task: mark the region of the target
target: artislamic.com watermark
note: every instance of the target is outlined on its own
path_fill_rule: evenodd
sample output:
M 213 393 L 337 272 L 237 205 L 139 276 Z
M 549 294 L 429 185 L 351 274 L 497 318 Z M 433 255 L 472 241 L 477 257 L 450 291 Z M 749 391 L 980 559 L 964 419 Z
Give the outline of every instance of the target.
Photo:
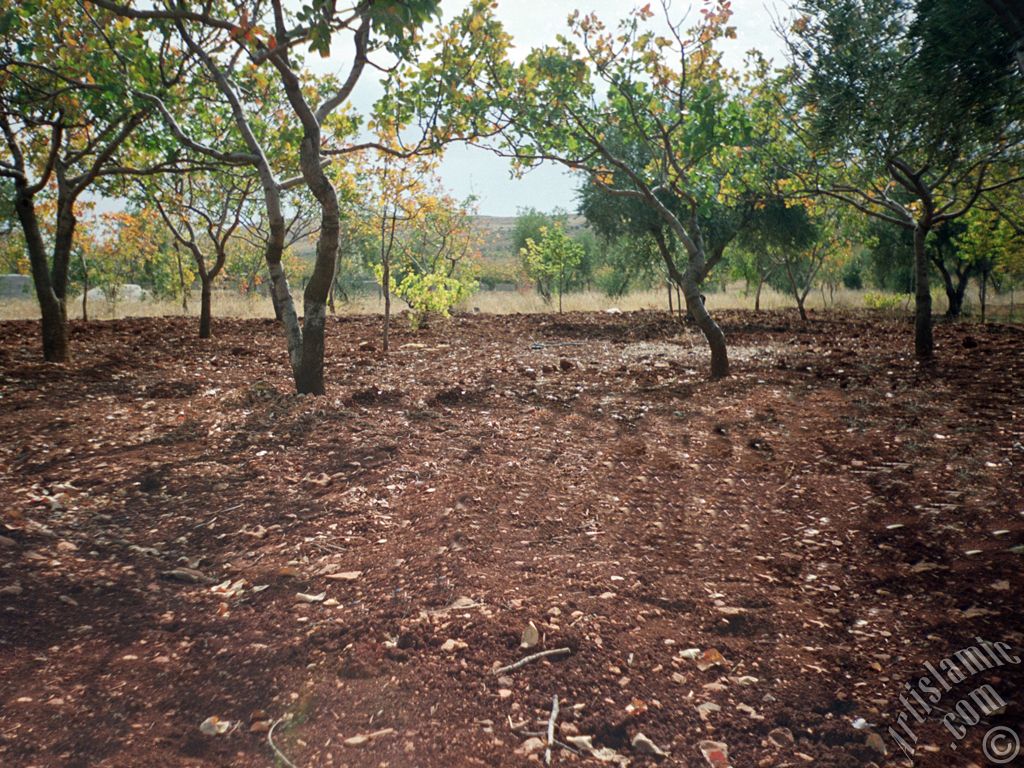
M 905 684 L 898 698 L 901 708 L 890 720 L 888 734 L 897 746 L 909 757 L 913 757 L 918 739 L 915 727 L 931 720 L 941 722 L 950 737 L 949 748 L 956 751 L 971 729 L 985 718 L 1004 709 L 1008 704 L 991 684 L 981 684 L 964 694 L 952 692 L 972 677 L 1004 666 L 1021 664 L 1021 656 L 1012 653 L 1012 647 L 1002 642 L 991 643 L 976 636 L 976 644 L 962 649 L 936 663 L 928 662 L 924 666 L 928 674 Z M 1019 733 L 1005 726 L 999 725 L 990 728 L 983 736 L 981 745 L 985 759 L 995 765 L 1008 764 L 1022 752 Z M 940 706 L 941 701 L 958 697 L 950 706 Z

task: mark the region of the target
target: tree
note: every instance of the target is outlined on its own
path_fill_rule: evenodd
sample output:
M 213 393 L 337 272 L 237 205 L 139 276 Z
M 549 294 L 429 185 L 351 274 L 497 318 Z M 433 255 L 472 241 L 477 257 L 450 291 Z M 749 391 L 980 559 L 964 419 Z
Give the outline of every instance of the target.
M 649 23 L 654 15 L 647 6 L 632 13 L 612 33 L 593 15 L 569 17 L 571 37 L 560 37 L 556 45 L 535 49 L 518 65 L 508 60 L 508 37 L 498 25 L 489 31 L 501 60 L 482 64 L 450 95 L 448 106 L 475 121 L 477 134 L 501 136 L 492 142 L 476 142 L 515 159 L 521 166 L 554 161 L 584 174 L 611 194 L 644 202 L 665 222 L 685 256 L 685 265 L 676 264 L 675 255 L 666 265 L 673 280 L 682 285 L 687 305 L 711 348 L 711 376 L 728 376 L 729 368 L 725 335 L 708 313 L 701 300 L 700 285 L 717 263 L 742 221 L 742 206 L 733 205 L 743 196 L 747 173 L 757 166 L 749 151 L 756 142 L 747 114 L 752 85 L 724 67 L 715 43 L 733 35 L 730 2 L 706 2 L 700 22 L 687 32 L 666 19 L 669 36 L 657 35 Z M 652 161 L 639 165 L 615 150 L 610 140 L 615 133 L 628 145 L 647 146 Z M 406 98 L 414 104 L 420 91 L 430 92 L 430 72 L 421 68 L 417 85 Z M 679 200 L 678 214 L 664 198 Z
M 423 325 L 431 314 L 448 317 L 452 308 L 469 297 L 477 288 L 476 271 L 480 248 L 479 235 L 472 226 L 473 200 L 459 202 L 449 195 L 427 194 L 421 202 L 421 213 L 405 225 L 398 238 L 398 259 L 392 277 L 395 293 L 409 305 L 414 328 Z
M 417 58 L 425 40 L 418 30 L 438 12 L 439 0 L 364 0 L 343 8 L 330 0 L 313 0 L 297 8 L 280 1 L 242 3 L 234 12 L 216 2 L 197 10 L 169 2 L 156 4 L 95 0 L 96 4 L 124 17 L 173 24 L 183 49 L 200 64 L 225 99 L 243 147 L 224 151 L 188 135 L 167 105 L 151 96 L 174 135 L 188 149 L 220 161 L 253 164 L 260 178 L 270 235 L 265 256 L 273 287 L 274 301 L 284 327 L 295 384 L 299 393 L 324 394 L 324 338 L 328 297 L 333 283 L 341 229 L 339 195 L 327 172 L 327 158 L 378 146 L 375 142 L 353 143 L 355 124 L 340 113 L 368 66 L 395 71 L 402 62 Z M 281 191 L 301 183 L 315 199 L 321 216 L 313 269 L 304 289 L 302 320 L 298 316 L 282 264 L 285 230 Z M 298 144 L 299 177 L 280 176 L 258 123 L 266 114 L 266 104 L 241 86 L 244 76 L 263 77 L 268 66 L 288 105 L 287 116 Z M 450 59 L 441 50 L 431 59 L 439 85 L 446 87 L 469 62 L 476 46 L 489 44 L 475 20 L 486 3 L 477 0 L 444 31 L 445 39 L 462 52 Z M 297 50 L 301 45 L 324 57 L 335 53 L 339 34 L 351 39 L 351 64 L 344 79 L 311 83 Z M 436 120 L 426 119 L 420 139 L 412 149 L 400 148 L 402 155 L 432 149 L 462 132 L 459 123 L 440 127 Z M 397 134 L 422 109 L 413 110 L 399 118 L 391 133 Z M 191 103 L 193 112 L 205 106 Z
M 147 118 L 148 108 L 131 97 L 132 82 L 109 49 L 116 46 L 122 58 L 137 61 L 137 72 L 160 72 L 153 62 L 160 49 L 159 38 L 150 45 L 133 25 L 119 23 L 92 6 L 83 8 L 71 0 L 6 4 L 0 10 L 0 124 L 5 152 L 0 158 L 0 176 L 13 181 L 13 205 L 22 230 L 42 319 L 43 358 L 54 363 L 68 360 L 67 290 L 77 219 L 75 206 L 85 192 L 119 175 L 152 173 L 160 169 L 130 162 L 146 159 L 128 148 L 128 142 Z M 43 202 L 54 199 L 50 225 L 42 220 Z
M 255 177 L 222 171 L 218 173 L 195 174 L 165 177 L 142 187 L 145 196 L 150 199 L 177 243 L 192 255 L 200 282 L 201 296 L 199 327 L 199 337 L 204 339 L 212 337 L 212 286 L 225 267 L 230 242 L 241 225 L 244 210 L 256 188 L 257 183 Z
M 915 34 L 905 4 L 879 0 L 806 0 L 800 3 L 790 48 L 801 84 L 798 93 L 810 162 L 809 187 L 819 194 L 830 196 L 913 234 L 915 298 L 915 351 L 919 359 L 930 359 L 934 352 L 927 239 L 934 230 L 968 213 L 982 195 L 1018 181 L 993 177 L 993 167 L 1022 150 L 1019 91 L 1004 78 L 984 88 L 974 88 L 947 73 L 931 71 L 934 59 Z
M 520 251 L 528 273 L 532 279 L 548 281 L 555 286 L 558 296 L 558 310 L 561 315 L 563 310 L 562 299 L 565 287 L 572 271 L 581 261 L 584 255 L 584 247 L 568 236 L 559 224 L 549 227 L 541 227 L 539 241 L 527 237 L 526 246 Z

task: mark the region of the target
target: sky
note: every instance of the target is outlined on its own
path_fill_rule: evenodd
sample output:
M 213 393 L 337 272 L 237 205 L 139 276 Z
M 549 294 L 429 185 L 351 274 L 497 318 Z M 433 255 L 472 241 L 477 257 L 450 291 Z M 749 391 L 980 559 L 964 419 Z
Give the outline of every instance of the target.
M 532 207 L 544 211 L 560 208 L 570 211 L 576 208 L 575 193 L 580 181 L 556 166 L 541 166 L 520 179 L 511 178 L 509 162 L 479 148 L 456 146 L 447 150 L 439 172 L 445 185 L 457 198 L 476 196 L 480 214 L 496 216 L 514 216 L 519 209 Z M 553 42 L 556 35 L 566 30 L 566 17 L 577 8 L 583 13 L 594 12 L 611 27 L 615 21 L 640 5 L 632 0 L 499 0 L 496 13 L 512 36 L 517 47 L 525 51 L 533 47 Z M 773 29 L 773 18 L 786 12 L 787 3 L 782 0 L 732 0 L 734 15 L 730 22 L 737 27 L 737 38 L 724 47 L 727 64 L 739 67 L 747 50 L 755 48 L 782 64 L 782 46 Z M 672 8 L 674 19 L 690 10 L 689 19 L 696 18 L 700 0 L 687 1 L 675 0 Z M 465 6 L 465 2 L 446 0 L 442 5 L 445 17 L 449 18 Z M 361 96 L 367 99 L 374 89 L 373 83 Z M 354 94 L 355 106 L 360 107 L 360 94 Z M 652 8 L 658 9 L 659 2 L 652 2 Z

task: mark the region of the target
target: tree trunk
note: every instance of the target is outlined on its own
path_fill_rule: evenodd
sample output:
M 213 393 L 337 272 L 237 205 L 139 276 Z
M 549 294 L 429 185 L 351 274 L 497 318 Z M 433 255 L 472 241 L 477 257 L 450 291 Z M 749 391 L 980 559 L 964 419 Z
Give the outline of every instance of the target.
M 82 318 L 83 322 L 88 322 L 88 308 L 87 301 L 89 288 L 87 264 L 84 253 L 84 250 L 80 250 L 79 254 L 83 277 L 82 310 Z
M 699 252 L 691 257 L 687 268 L 683 273 L 679 272 L 664 236 L 659 232 L 655 238 L 669 274 L 677 288 L 677 297 L 680 286 L 685 299 L 688 312 L 704 335 L 711 351 L 711 379 L 726 378 L 730 373 L 725 334 L 706 310 L 700 293 L 698 273 L 703 277 L 705 263 L 703 254 Z
M 390 263 L 389 254 L 384 253 L 382 260 L 382 290 L 384 301 L 384 317 L 382 347 L 385 354 L 389 352 L 389 338 L 391 306 L 390 279 Z
M 755 311 L 760 311 L 760 300 L 762 292 L 764 281 L 764 277 L 759 274 L 757 287 L 755 297 Z
M 730 373 L 727 351 L 726 339 L 724 333 L 707 311 L 701 296 L 698 283 L 691 271 L 687 269 L 683 276 L 683 294 L 685 298 L 687 309 L 706 338 L 711 352 L 711 379 L 717 379 L 727 377 Z
M 808 319 L 805 306 L 807 291 L 801 292 L 791 265 L 787 261 L 786 266 L 786 271 L 802 322 L 807 322 Z
M 915 319 L 915 354 L 919 360 L 931 360 L 934 354 L 934 343 L 931 312 L 932 304 L 929 282 L 929 260 L 927 256 L 925 244 L 930 227 L 918 221 L 914 229 Z
M 668 299 L 668 305 L 670 317 L 674 317 L 673 294 L 673 286 L 671 281 L 667 281 Z
M 988 271 L 982 273 L 979 295 L 981 318 L 981 323 L 985 325 L 986 319 L 987 287 L 988 277 Z
M 321 208 L 321 225 L 313 271 L 305 288 L 303 298 L 302 355 L 295 378 L 298 393 L 320 395 L 325 394 L 324 377 L 324 352 L 327 296 L 334 278 L 340 235 L 340 209 L 336 191 L 321 167 L 319 134 L 313 135 L 307 130 L 300 147 L 300 163 L 303 176 Z
M 212 314 L 211 310 L 212 296 L 212 278 L 207 274 L 200 274 L 201 286 L 201 300 L 199 330 L 199 338 L 204 339 L 212 338 Z
M 68 327 L 65 307 L 53 287 L 47 261 L 46 249 L 39 225 L 33 198 L 24 188 L 24 182 L 16 181 L 15 209 L 24 232 L 37 299 L 40 305 L 43 354 L 46 362 L 65 362 L 69 359 L 68 350 Z
M 176 238 L 173 242 L 178 270 L 179 279 L 179 283 L 182 299 L 182 312 L 188 314 L 188 287 L 185 282 L 183 263 L 180 248 L 180 244 Z

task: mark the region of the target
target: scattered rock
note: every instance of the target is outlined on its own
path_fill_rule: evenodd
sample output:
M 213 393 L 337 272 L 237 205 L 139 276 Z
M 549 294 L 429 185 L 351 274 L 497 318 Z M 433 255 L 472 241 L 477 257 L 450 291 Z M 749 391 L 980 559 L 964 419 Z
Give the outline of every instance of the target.
M 539 631 L 534 623 L 530 621 L 523 631 L 521 638 L 520 648 L 524 650 L 529 650 L 534 648 L 539 644 L 540 638 Z
M 516 753 L 522 755 L 529 755 L 540 751 L 545 748 L 545 742 L 537 737 L 531 737 L 525 741 L 516 749 Z
M 660 748 L 652 741 L 642 733 L 638 732 L 631 741 L 631 745 L 634 750 L 642 754 L 650 755 L 658 757 L 666 757 L 667 753 Z
M 720 742 L 705 740 L 698 743 L 698 748 L 708 764 L 714 768 L 729 768 L 728 751 L 728 747 L 724 742 Z
M 346 746 L 355 747 L 363 746 L 375 740 L 395 733 L 395 729 L 391 728 L 380 729 L 380 730 L 347 738 L 343 742 Z
M 886 755 L 888 752 L 885 742 L 879 734 L 872 732 L 867 737 L 865 742 L 868 747 L 882 755 Z
M 312 594 L 299 592 L 295 594 L 297 600 L 304 603 L 320 603 L 324 601 L 326 597 L 326 592 L 322 592 L 317 594 Z
M 220 719 L 218 716 L 211 716 L 206 719 L 200 724 L 199 729 L 204 735 L 213 736 L 225 734 L 230 729 L 231 725 L 230 721 Z
M 20 596 L 24 591 L 20 584 L 13 584 L 0 588 L 0 596 Z
M 187 583 L 214 583 L 212 579 L 196 569 L 183 567 L 161 572 L 161 577 L 165 579 Z
M 795 745 L 795 739 L 790 729 L 782 727 L 772 730 L 768 735 L 768 740 L 775 746 L 779 748 L 786 748 Z
M 359 579 L 363 575 L 363 571 L 346 571 L 342 572 L 332 573 L 325 576 L 325 579 L 337 581 L 354 581 Z
M 442 644 L 441 649 L 443 652 L 450 653 L 467 648 L 468 644 L 461 640 L 449 639 Z

